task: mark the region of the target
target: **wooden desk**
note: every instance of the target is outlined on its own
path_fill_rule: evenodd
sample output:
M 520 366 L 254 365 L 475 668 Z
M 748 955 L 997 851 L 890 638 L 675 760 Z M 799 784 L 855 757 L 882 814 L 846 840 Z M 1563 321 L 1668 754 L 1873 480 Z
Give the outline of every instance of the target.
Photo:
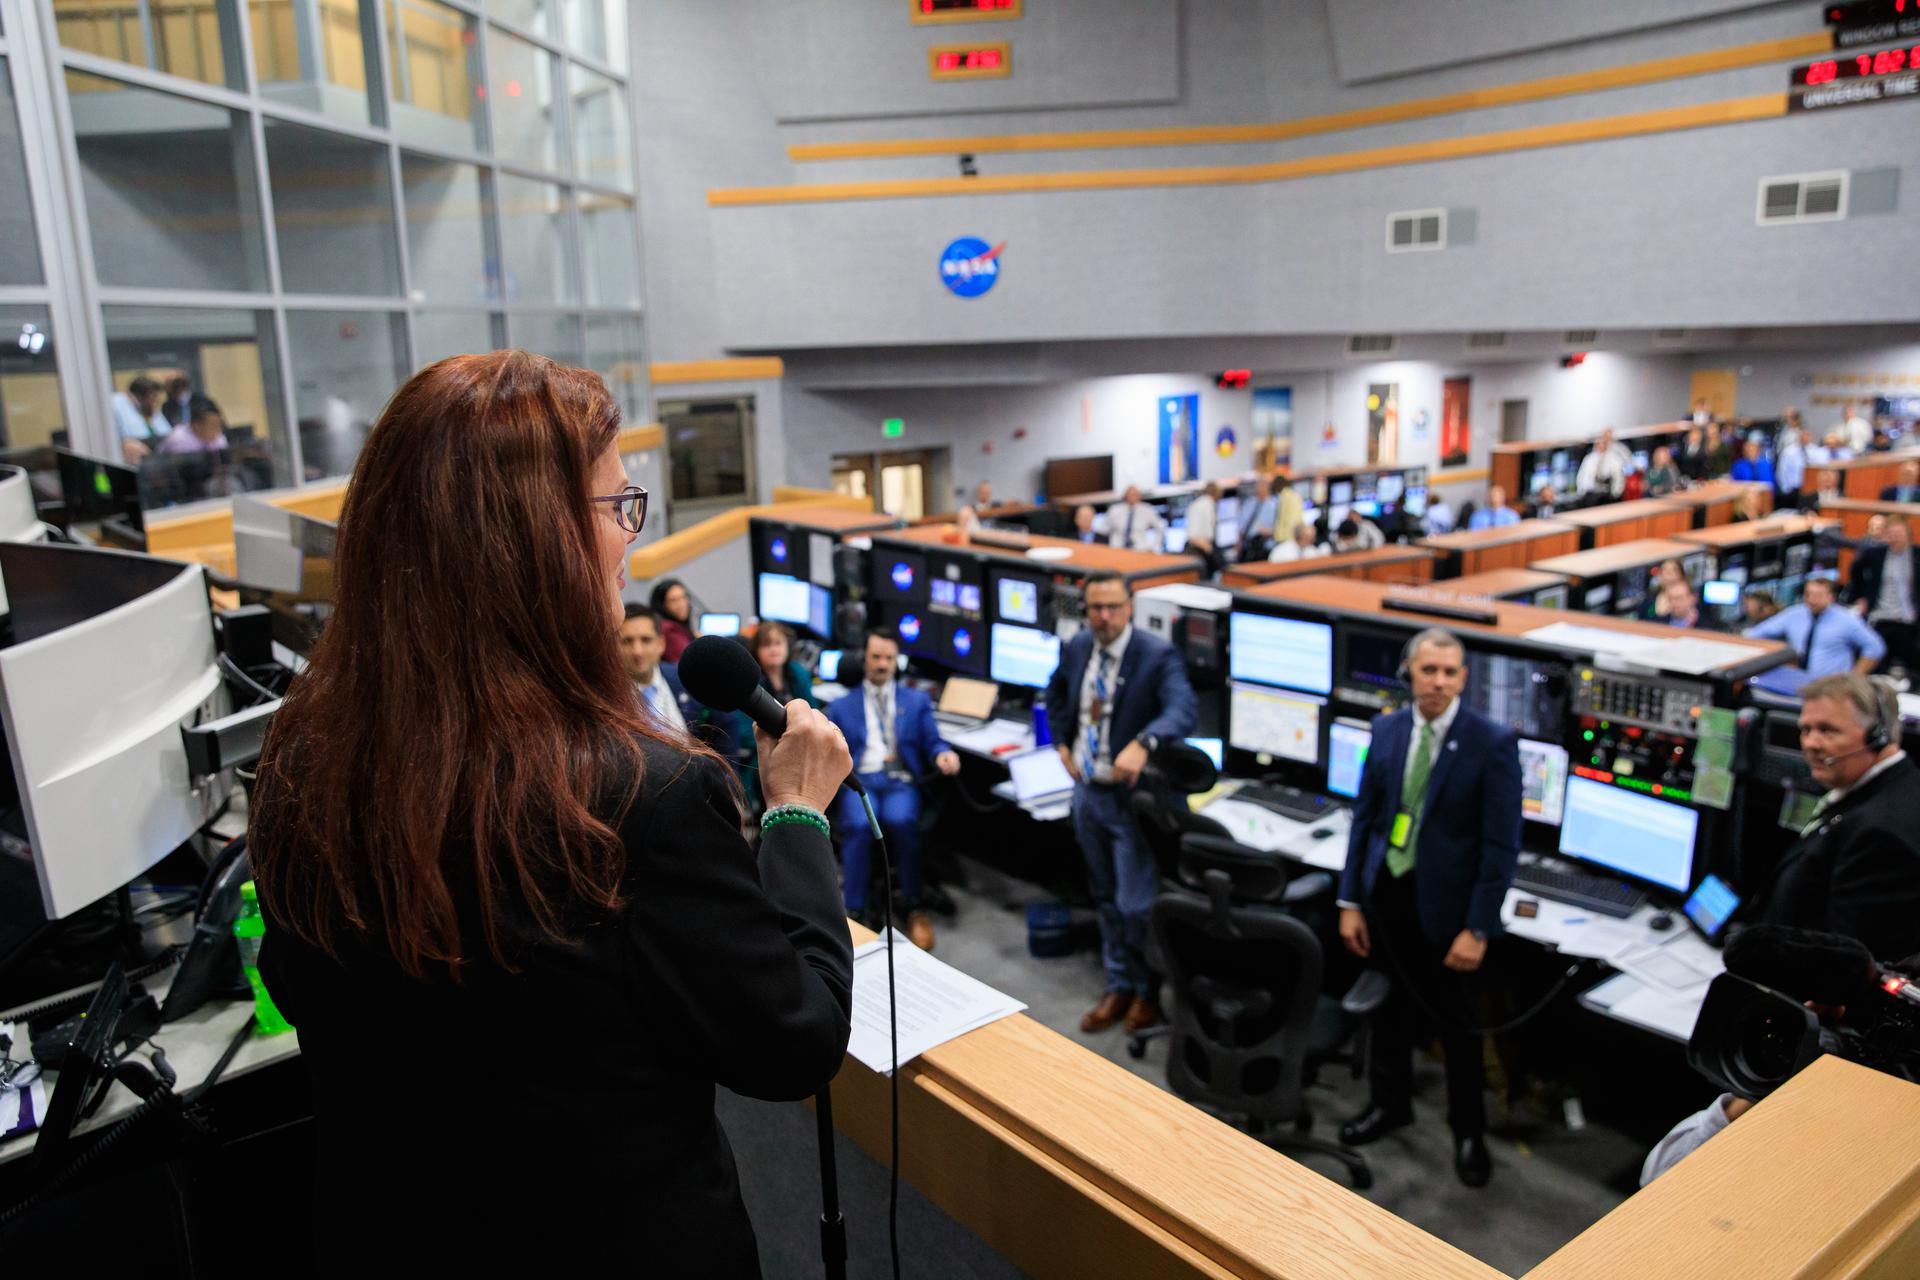
M 1446 604 L 1456 600 L 1447 581 L 1423 588 L 1396 588 L 1382 584 L 1327 577 L 1306 577 L 1277 582 L 1247 593 L 1259 599 L 1289 602 L 1322 613 L 1342 614 L 1413 631 L 1435 624 L 1461 635 L 1480 634 L 1522 639 L 1527 631 L 1570 620 L 1569 611 L 1495 600 L 1484 606 L 1496 614 L 1496 623 L 1488 624 L 1381 608 L 1387 597 L 1429 597 Z M 1745 649 L 1752 657 L 1725 662 L 1714 672 L 1740 679 L 1793 660 L 1793 650 L 1781 642 L 1714 633 L 1707 638 Z M 1604 615 L 1580 614 L 1575 618 L 1581 626 L 1673 639 L 1673 627 Z M 1610 548 L 1580 555 L 1608 555 L 1619 549 Z
M 1668 537 L 1693 527 L 1692 509 L 1672 505 L 1662 499 L 1639 499 L 1568 511 L 1556 511 L 1553 520 L 1580 529 L 1580 544 L 1582 549 L 1602 548 L 1642 539 Z
M 1870 453 L 1846 460 L 1821 464 L 1808 462 L 1802 492 L 1819 493 L 1821 474 L 1835 471 L 1841 478 L 1840 490 L 1849 499 L 1877 501 L 1883 488 L 1897 483 L 1900 464 L 1907 461 L 1920 461 L 1920 449 L 1909 449 L 1884 453 Z
M 1568 585 L 1568 579 L 1557 574 L 1524 568 L 1501 568 L 1463 576 L 1436 583 L 1434 589 L 1453 592 L 1468 598 L 1507 599 L 1526 601 L 1539 591 L 1552 587 Z
M 954 524 L 920 526 L 876 536 L 875 543 L 906 545 L 915 549 L 968 553 L 1017 564 L 1034 573 L 1121 574 L 1136 590 L 1142 587 L 1200 580 L 1204 566 L 1197 557 L 1144 552 L 1112 547 L 1103 542 L 1083 543 L 1076 540 L 1035 535 L 1030 538 L 1030 547 L 1060 547 L 1070 552 L 1064 560 L 1036 561 L 1026 557 L 1024 550 L 966 538 Z
M 1693 529 L 1714 527 L 1731 522 L 1734 503 L 1743 492 L 1751 492 L 1754 515 L 1763 516 L 1772 512 L 1774 505 L 1774 489 L 1768 484 L 1723 479 L 1706 482 L 1692 488 L 1665 495 L 1652 500 L 1666 504 L 1687 507 L 1691 514 Z
M 1438 551 L 1441 557 L 1435 576 L 1446 578 L 1498 569 L 1524 567 L 1536 558 L 1569 553 L 1579 550 L 1580 529 L 1554 519 L 1523 520 L 1505 527 L 1462 531 L 1416 540 L 1416 544 Z
M 1372 549 L 1283 562 L 1257 561 L 1229 566 L 1221 572 L 1220 581 L 1228 587 L 1248 588 L 1287 578 L 1315 574 L 1321 574 L 1387 583 L 1424 583 L 1432 580 L 1436 554 L 1427 548 L 1418 546 L 1390 545 Z
M 1557 450 L 1579 451 L 1573 460 L 1576 464 L 1598 439 L 1600 432 L 1589 436 L 1526 440 L 1496 444 L 1491 447 L 1489 458 L 1490 483 L 1502 486 L 1515 501 L 1527 494 L 1526 477 L 1522 471 L 1522 456 L 1538 452 L 1547 454 Z M 1615 430 L 1615 440 L 1632 451 L 1637 442 L 1654 442 L 1665 436 L 1683 438 L 1692 425 L 1690 421 L 1677 420 L 1672 422 L 1649 424 Z
M 1655 566 L 1669 559 L 1680 560 L 1701 550 L 1697 544 L 1671 539 L 1644 539 L 1536 561 L 1530 567 L 1540 571 L 1561 575 L 1576 582 L 1607 576 L 1624 570 Z
M 1836 526 L 1837 520 L 1793 513 L 1782 513 L 1763 520 L 1748 521 L 1689 531 L 1674 536 L 1674 540 L 1709 547 L 1717 552 L 1771 539 L 1811 534 Z

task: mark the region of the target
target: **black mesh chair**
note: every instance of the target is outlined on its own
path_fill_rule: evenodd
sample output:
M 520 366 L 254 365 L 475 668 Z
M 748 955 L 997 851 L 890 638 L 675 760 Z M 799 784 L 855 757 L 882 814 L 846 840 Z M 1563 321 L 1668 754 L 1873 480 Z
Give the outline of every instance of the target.
M 1152 905 L 1151 928 L 1155 951 L 1172 989 L 1168 1083 L 1175 1093 L 1218 1113 L 1276 1149 L 1330 1156 L 1345 1165 L 1354 1188 L 1365 1189 L 1373 1183 L 1370 1167 L 1358 1152 L 1311 1134 L 1313 1119 L 1303 1093 L 1317 1066 L 1340 1058 L 1342 1046 L 1357 1036 L 1388 994 L 1385 975 L 1368 970 L 1340 1000 L 1321 994 L 1322 947 L 1313 929 L 1283 907 L 1288 879 L 1284 863 L 1227 842 L 1192 836 L 1183 841 L 1179 880 L 1168 885 Z M 1365 1050 L 1351 1055 L 1356 1073 Z

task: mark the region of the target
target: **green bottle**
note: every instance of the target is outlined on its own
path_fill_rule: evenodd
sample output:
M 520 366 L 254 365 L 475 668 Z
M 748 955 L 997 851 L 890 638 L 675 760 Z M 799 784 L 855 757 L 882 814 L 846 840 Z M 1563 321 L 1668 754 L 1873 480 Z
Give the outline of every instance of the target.
M 258 966 L 258 958 L 265 927 L 254 882 L 250 880 L 241 885 L 242 904 L 240 913 L 234 924 L 234 934 L 239 946 L 243 968 L 254 994 L 256 1021 L 259 1032 L 265 1035 L 279 1034 L 293 1029 L 278 1010 L 262 979 Z

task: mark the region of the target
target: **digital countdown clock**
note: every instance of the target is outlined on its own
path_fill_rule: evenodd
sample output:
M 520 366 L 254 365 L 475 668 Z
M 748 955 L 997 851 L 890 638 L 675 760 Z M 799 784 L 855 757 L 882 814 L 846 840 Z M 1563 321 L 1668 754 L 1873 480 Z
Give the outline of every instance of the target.
M 916 23 L 962 22 L 998 19 L 1016 19 L 1022 16 L 1023 0 L 910 0 L 912 20 Z
M 935 46 L 928 50 L 929 75 L 935 81 L 1009 76 L 1011 72 L 1010 45 L 1004 41 L 999 43 L 959 46 Z
M 1841 80 L 1890 75 L 1920 66 L 1920 44 L 1819 60 L 1793 70 L 1791 82 L 1794 88 L 1813 87 Z
M 1920 0 L 1852 0 L 1852 3 L 1832 3 L 1825 6 L 1823 14 L 1827 25 L 1833 28 L 1835 47 L 1844 48 L 1908 39 L 1920 35 Z

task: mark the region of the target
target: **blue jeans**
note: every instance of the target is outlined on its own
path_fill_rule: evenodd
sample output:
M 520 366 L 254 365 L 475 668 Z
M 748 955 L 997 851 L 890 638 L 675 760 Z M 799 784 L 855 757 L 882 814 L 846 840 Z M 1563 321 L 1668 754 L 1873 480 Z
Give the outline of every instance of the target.
M 1075 786 L 1072 813 L 1075 832 L 1087 865 L 1090 887 L 1098 912 L 1108 989 L 1156 1000 L 1161 977 L 1150 969 L 1145 954 L 1151 904 L 1158 890 L 1158 874 L 1149 851 L 1141 846 L 1128 806 L 1131 788 L 1082 783 Z
M 919 823 L 922 802 L 913 779 L 894 779 L 883 773 L 859 775 L 871 799 L 897 873 L 896 889 L 910 908 L 918 905 L 922 890 Z M 850 791 L 841 792 L 833 819 L 843 838 L 842 855 L 845 906 L 850 913 L 866 908 L 873 839 L 861 799 Z

